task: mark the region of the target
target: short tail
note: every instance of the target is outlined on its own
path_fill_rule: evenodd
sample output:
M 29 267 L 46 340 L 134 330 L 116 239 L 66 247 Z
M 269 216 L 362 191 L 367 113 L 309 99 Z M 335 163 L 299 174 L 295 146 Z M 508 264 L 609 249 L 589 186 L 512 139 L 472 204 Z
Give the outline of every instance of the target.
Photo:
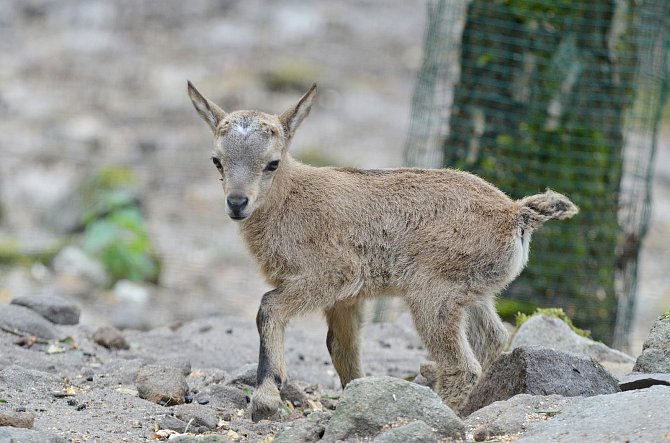
M 579 212 L 579 208 L 565 196 L 549 189 L 543 193 L 525 197 L 517 201 L 521 208 L 520 214 L 522 227 L 532 229 L 538 228 L 547 221 L 551 219 L 564 219 L 571 218 Z

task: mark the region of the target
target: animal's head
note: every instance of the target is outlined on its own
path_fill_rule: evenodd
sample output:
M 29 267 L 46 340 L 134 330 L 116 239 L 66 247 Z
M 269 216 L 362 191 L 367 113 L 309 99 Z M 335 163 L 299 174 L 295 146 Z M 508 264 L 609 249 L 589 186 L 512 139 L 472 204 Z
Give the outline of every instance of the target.
M 257 111 L 244 110 L 227 113 L 214 103 L 203 96 L 189 81 L 188 90 L 190 98 L 198 114 L 209 126 L 214 134 L 214 145 L 212 161 L 220 173 L 226 200 L 227 213 L 233 220 L 243 220 L 250 216 L 256 208 L 262 204 L 276 177 L 282 172 L 282 161 L 286 158 L 287 148 L 297 128 L 309 112 L 316 94 L 316 84 L 293 106 L 280 115 L 272 115 Z

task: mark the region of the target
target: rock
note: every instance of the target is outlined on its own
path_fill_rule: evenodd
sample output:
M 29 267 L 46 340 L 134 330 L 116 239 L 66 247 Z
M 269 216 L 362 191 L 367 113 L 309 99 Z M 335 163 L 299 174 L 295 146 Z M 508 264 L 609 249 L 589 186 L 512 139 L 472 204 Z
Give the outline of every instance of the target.
M 502 354 L 491 366 L 477 384 L 460 412 L 465 416 L 495 401 L 504 400 L 523 393 L 535 395 L 589 396 L 619 392 L 618 381 L 592 358 L 541 347 L 518 347 L 511 352 Z
M 634 358 L 620 351 L 608 347 L 602 343 L 591 340 L 576 333 L 563 321 L 557 317 L 546 314 L 539 314 L 533 316 L 524 322 L 514 336 L 509 348 L 510 351 L 522 346 L 541 346 L 559 351 L 568 352 L 589 356 L 593 358 L 620 377 L 631 371 L 635 362 Z
M 156 363 L 157 365 L 170 367 L 174 368 L 179 369 L 184 376 L 190 375 L 192 370 L 191 363 L 189 359 L 181 358 L 160 358 Z
M 143 304 L 131 302 L 124 302 L 115 307 L 109 315 L 110 321 L 113 326 L 121 330 L 129 329 L 146 331 L 152 329 L 152 320 L 146 315 L 147 309 L 146 304 Z
M 464 439 L 464 424 L 450 408 L 445 405 L 435 393 L 428 388 L 400 379 L 389 377 L 367 377 L 351 381 L 343 392 L 336 410 L 328 424 L 323 438 L 324 442 L 348 439 L 350 437 L 368 437 L 377 434 L 384 428 L 417 420 L 421 420 L 436 430 L 438 436 L 459 439 Z
M 600 395 L 582 399 L 567 407 L 550 420 L 531 425 L 526 433 L 518 441 L 519 443 L 548 442 L 554 443 L 627 441 L 634 442 L 656 442 L 667 441 L 670 436 L 670 421 L 667 414 L 670 409 L 670 386 L 653 386 L 647 389 L 623 392 L 609 395 Z
M 120 280 L 113 286 L 113 291 L 122 302 L 131 302 L 141 304 L 145 304 L 150 301 L 151 295 L 148 289 L 143 285 L 127 280 Z
M 226 383 L 227 384 L 239 386 L 244 385 L 254 387 L 256 386 L 257 372 L 257 364 L 251 363 L 243 366 L 233 373 L 229 379 Z
M 176 434 L 169 437 L 168 439 L 170 443 L 201 443 L 205 441 L 204 439 L 200 438 L 196 438 L 196 436 L 187 434 Z M 229 440 L 219 440 L 220 442 L 225 443 L 229 443 Z M 210 440 L 209 443 L 215 443 L 214 441 Z M 163 428 L 166 429 L 172 429 L 170 428 Z
M 283 386 L 280 392 L 281 399 L 285 401 L 289 401 L 293 406 L 298 407 L 302 407 L 307 405 L 307 401 L 308 399 L 302 388 L 297 385 L 293 383 L 289 382 Z
M 226 409 L 243 409 L 247 407 L 248 402 L 247 395 L 241 390 L 233 386 L 223 385 L 210 385 L 198 393 L 195 398 L 195 401 L 199 403 L 203 397 L 207 398 L 209 403 L 212 407 Z
M 619 384 L 622 391 L 625 391 L 639 389 L 645 389 L 655 385 L 663 385 L 670 386 L 670 374 L 660 373 L 632 373 L 622 379 Z
M 116 328 L 109 326 L 101 326 L 93 333 L 93 340 L 98 344 L 109 349 L 129 349 L 130 347 L 122 333 Z
M 273 443 L 309 443 L 318 442 L 323 437 L 328 420 L 332 417 L 332 412 L 328 411 L 326 412 L 315 411 L 305 418 L 299 419 L 287 424 L 286 428 L 273 440 Z
M 52 265 L 56 273 L 75 276 L 85 280 L 97 287 L 105 287 L 109 278 L 103 265 L 99 262 L 85 253 L 80 249 L 73 246 L 67 246 L 60 251 L 53 259 Z
M 34 396 L 37 392 L 45 394 L 53 391 L 62 388 L 62 379 L 54 374 L 26 368 L 17 365 L 14 365 L 3 368 L 0 372 L 0 391 L 15 390 L 22 393 L 27 392 Z
M 53 324 L 31 309 L 21 306 L 9 304 L 10 305 L 0 305 L 0 328 L 21 335 L 31 335 L 46 340 L 50 340 L 58 338 L 59 334 Z
M 201 432 L 200 433 L 215 429 L 218 424 L 218 418 L 212 409 L 198 404 L 182 404 L 175 407 L 174 412 L 176 418 L 188 424 L 188 431 L 191 432 Z
M 74 325 L 78 324 L 81 311 L 79 307 L 73 303 L 55 294 L 47 296 L 27 296 L 15 298 L 11 301 L 11 304 L 27 307 L 31 309 L 53 323 L 67 325 Z
M 539 395 L 519 394 L 505 401 L 497 401 L 471 414 L 465 421 L 466 430 L 473 435 L 475 441 L 482 441 L 489 440 L 501 435 L 513 435 L 524 432 L 530 424 L 548 419 L 558 414 L 566 407 L 581 399 L 577 397 L 565 397 L 558 395 L 543 396 Z
M 643 349 L 642 353 L 638 358 L 632 371 L 647 373 L 670 373 L 670 317 L 663 316 L 654 323 L 648 336 L 643 345 Z
M 22 443 L 66 443 L 66 439 L 46 431 L 39 431 L 9 426 L 0 427 L 0 442 L 7 443 L 19 442 Z
M 34 414 L 27 412 L 19 412 L 11 410 L 4 411 L 0 411 L 0 426 L 10 426 L 18 428 L 23 428 L 32 429 L 34 422 Z
M 137 375 L 136 382 L 139 397 L 155 403 L 167 406 L 183 404 L 189 389 L 185 377 L 180 369 L 172 367 L 168 367 L 151 364 L 140 368 Z
M 433 429 L 424 422 L 419 419 L 408 424 L 390 430 L 382 433 L 373 440 L 374 443 L 437 443 L 439 440 Z

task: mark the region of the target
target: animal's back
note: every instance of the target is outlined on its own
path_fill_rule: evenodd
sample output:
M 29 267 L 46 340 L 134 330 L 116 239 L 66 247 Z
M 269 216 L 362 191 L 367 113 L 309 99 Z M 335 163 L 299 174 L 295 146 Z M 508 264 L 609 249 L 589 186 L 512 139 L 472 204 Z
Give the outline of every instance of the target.
M 511 254 L 513 235 L 518 229 L 518 205 L 497 188 L 469 173 L 446 169 L 409 169 L 365 170 L 301 166 L 302 170 L 284 204 L 270 215 L 278 218 L 273 224 L 279 232 L 283 226 L 300 226 L 300 230 L 292 229 L 293 236 L 277 257 L 267 257 L 287 269 L 290 261 L 295 272 L 307 274 L 322 266 L 324 260 L 332 261 L 331 269 L 345 278 L 361 279 L 376 287 L 402 285 L 410 282 L 414 273 L 433 269 L 433 274 L 455 279 L 471 279 L 475 274 L 498 272 L 495 268 L 503 256 Z

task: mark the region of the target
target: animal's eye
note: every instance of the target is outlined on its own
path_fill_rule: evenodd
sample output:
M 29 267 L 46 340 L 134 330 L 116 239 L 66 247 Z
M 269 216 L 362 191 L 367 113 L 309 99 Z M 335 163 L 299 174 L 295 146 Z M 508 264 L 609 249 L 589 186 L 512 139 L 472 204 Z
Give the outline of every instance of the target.
M 219 159 L 213 156 L 212 161 L 218 170 L 221 171 L 222 169 L 222 165 Z
M 277 170 L 279 164 L 279 160 L 275 160 L 268 163 L 265 168 L 264 171 L 273 171 Z

